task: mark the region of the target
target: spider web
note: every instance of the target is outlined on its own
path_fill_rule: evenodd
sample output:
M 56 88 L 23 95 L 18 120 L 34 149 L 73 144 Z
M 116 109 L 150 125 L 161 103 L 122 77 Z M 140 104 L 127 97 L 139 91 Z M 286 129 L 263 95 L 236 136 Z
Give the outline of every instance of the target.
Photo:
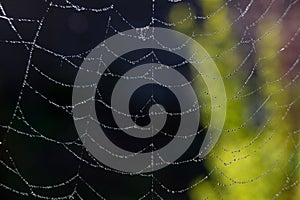
M 299 186 L 299 135 L 300 131 L 297 121 L 299 106 L 299 66 L 300 50 L 297 46 L 299 39 L 300 25 L 297 20 L 292 20 L 300 5 L 298 0 L 292 1 L 214 1 L 215 5 L 206 2 L 171 0 L 159 1 L 145 1 L 138 3 L 107 2 L 103 3 L 72 1 L 50 1 L 23 3 L 1 1 L 0 8 L 1 36 L 0 40 L 3 63 L 2 79 L 7 93 L 1 94 L 3 110 L 0 123 L 1 133 L 0 139 L 1 159 L 1 193 L 10 198 L 67 199 L 117 199 L 183 199 L 196 196 L 212 199 L 232 197 L 228 191 L 234 188 L 253 189 L 254 185 L 265 184 L 273 175 L 283 182 L 271 192 L 269 198 L 284 198 L 286 194 Z M 77 71 L 91 50 L 102 41 L 117 33 L 121 35 L 124 30 L 135 29 L 138 37 L 143 38 L 146 32 L 157 26 L 166 27 L 184 32 L 205 46 L 221 72 L 227 92 L 228 102 L 228 111 L 224 130 L 217 145 L 207 157 L 201 158 L 193 153 L 188 153 L 161 171 L 137 174 L 121 172 L 107 167 L 93 157 L 85 148 L 77 134 L 73 123 L 72 108 L 72 89 L 94 87 L 96 83 L 83 85 L 73 85 Z M 164 63 L 159 53 L 153 50 L 139 53 L 134 56 L 121 56 L 120 62 L 132 67 L 138 64 L 150 62 Z M 201 112 L 201 126 L 197 132 L 190 135 L 202 137 L 209 124 L 209 105 L 202 101 L 198 108 Z M 202 88 L 199 95 L 200 99 L 209 97 L 200 77 L 192 73 L 188 82 L 175 87 L 193 86 Z M 127 77 L 109 68 L 104 75 L 119 79 L 133 79 L 138 77 Z M 98 103 L 110 109 L 114 110 L 101 94 L 101 86 L 97 87 Z M 187 67 L 187 63 L 180 58 L 168 64 L 175 69 Z M 98 125 L 116 131 L 123 131 L 127 127 L 115 127 L 101 121 Z M 225 12 L 230 21 L 214 24 Z M 141 109 L 158 100 L 152 94 Z M 161 134 L 172 139 L 176 136 L 168 129 Z M 283 32 L 283 42 L 277 42 L 278 34 Z M 253 173 L 249 171 L 256 164 L 260 166 Z M 105 62 L 100 57 L 100 63 L 105 66 Z M 182 116 L 186 111 L 182 111 L 176 114 Z M 173 87 L 168 86 L 158 83 L 161 87 Z M 109 149 L 103 149 L 113 155 Z M 218 49 L 211 47 L 220 45 Z M 87 104 L 88 100 L 80 103 Z M 162 159 L 163 163 L 169 162 Z

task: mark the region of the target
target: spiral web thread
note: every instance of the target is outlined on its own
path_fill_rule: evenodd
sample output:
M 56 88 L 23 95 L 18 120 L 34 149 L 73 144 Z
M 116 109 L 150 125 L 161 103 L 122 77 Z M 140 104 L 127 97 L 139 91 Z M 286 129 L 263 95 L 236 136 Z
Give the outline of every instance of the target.
M 72 105 L 60 105 L 37 89 L 30 82 L 29 76 L 32 71 L 38 72 L 42 78 L 62 87 L 72 88 L 77 87 L 81 88 L 94 87 L 96 83 L 92 85 L 75 85 L 58 80 L 54 77 L 45 73 L 33 61 L 33 53 L 36 48 L 59 59 L 76 70 L 81 70 L 79 65 L 75 64 L 72 59 L 79 59 L 84 60 L 86 55 L 89 51 L 73 55 L 62 55 L 38 44 L 38 39 L 45 22 L 47 13 L 57 10 L 63 11 L 69 9 L 79 12 L 89 12 L 98 14 L 109 13 L 107 22 L 106 33 L 111 30 L 120 35 L 119 29 L 110 24 L 112 19 L 119 18 L 130 29 L 136 29 L 142 39 L 144 31 L 155 25 L 161 25 L 171 28 L 175 28 L 188 21 L 206 21 L 213 20 L 222 10 L 230 8 L 239 13 L 229 25 L 207 34 L 196 32 L 192 34 L 194 39 L 205 38 L 210 38 L 217 34 L 221 34 L 232 27 L 237 25 L 257 5 L 253 0 L 249 0 L 245 7 L 241 8 L 239 2 L 229 0 L 213 12 L 205 16 L 195 15 L 188 6 L 188 15 L 176 22 L 169 22 L 155 17 L 156 7 L 156 1 L 152 0 L 152 8 L 153 17 L 145 28 L 136 27 L 122 15 L 122 10 L 118 10 L 116 5 L 111 5 L 101 8 L 92 8 L 74 4 L 67 0 L 59 4 L 51 1 L 45 0 L 46 7 L 43 17 L 39 19 L 21 18 L 16 18 L 7 13 L 4 3 L 0 3 L 0 20 L 7 22 L 18 39 L 14 40 L 1 39 L 0 43 L 24 46 L 29 53 L 22 85 L 20 87 L 18 98 L 16 102 L 15 109 L 9 124 L 0 124 L 2 135 L 13 134 L 25 136 L 33 140 L 44 140 L 51 144 L 60 146 L 79 161 L 78 169 L 72 177 L 65 177 L 64 181 L 51 185 L 35 185 L 27 181 L 20 171 L 21 166 L 16 165 L 10 151 L 6 148 L 5 155 L 9 158 L 0 160 L 1 167 L 8 173 L 16 175 L 26 187 L 26 190 L 20 190 L 11 185 L 0 183 L 0 187 L 23 196 L 32 196 L 44 199 L 57 199 L 84 198 L 77 189 L 78 183 L 83 183 L 93 193 L 101 199 L 106 199 L 106 195 L 101 193 L 90 185 L 81 174 L 81 167 L 83 163 L 100 170 L 104 170 L 108 173 L 119 173 L 129 176 L 133 175 L 117 171 L 104 166 L 90 155 L 91 161 L 84 159 L 81 154 L 72 150 L 72 146 L 81 147 L 82 151 L 86 151 L 79 138 L 73 141 L 64 142 L 52 139 L 29 123 L 28 116 L 23 115 L 22 100 L 26 94 L 25 89 L 30 89 L 41 101 L 45 101 L 51 106 L 63 110 L 72 118 Z M 260 37 L 247 40 L 248 32 L 251 27 L 255 27 L 269 15 L 275 1 L 269 1 L 265 10 L 257 20 L 248 24 L 237 42 L 231 47 L 211 57 L 210 59 L 218 59 L 238 50 L 243 45 L 254 46 L 244 56 L 241 63 L 233 67 L 232 71 L 223 75 L 225 82 L 230 81 L 238 76 L 241 71 L 247 71 L 247 76 L 243 77 L 243 83 L 236 93 L 227 97 L 230 102 L 246 100 L 253 97 L 270 85 L 278 82 L 284 85 L 282 89 L 268 94 L 245 119 L 242 123 L 234 127 L 226 126 L 223 132 L 225 138 L 229 134 L 239 134 L 247 126 L 255 120 L 274 95 L 285 92 L 299 83 L 299 73 L 295 72 L 299 65 L 300 53 L 291 66 L 285 66 L 285 72 L 274 80 L 268 80 L 249 90 L 249 84 L 255 77 L 255 72 L 261 62 L 270 57 L 280 56 L 294 43 L 300 32 L 300 25 L 288 39 L 274 54 L 263 57 L 258 54 L 255 46 L 265 37 L 274 31 L 276 27 L 281 25 L 292 9 L 300 3 L 296 1 L 290 1 L 286 7 L 279 15 L 280 16 L 272 26 L 265 29 Z M 147 192 L 139 198 L 164 199 L 164 197 L 156 191 L 154 187 L 159 187 L 168 193 L 174 194 L 187 192 L 199 186 L 213 175 L 227 178 L 227 185 L 244 184 L 248 184 L 261 179 L 277 167 L 276 163 L 259 176 L 241 180 L 229 176 L 218 167 L 211 168 L 206 176 L 198 180 L 188 187 L 179 189 L 175 189 L 165 184 L 152 173 L 137 175 L 151 179 L 152 185 Z M 270 115 L 259 130 L 255 130 L 253 139 L 245 145 L 232 149 L 221 147 L 223 151 L 236 153 L 251 147 L 256 141 L 265 140 L 258 148 L 262 149 L 266 145 L 273 142 L 273 136 L 277 134 L 276 130 L 266 139 L 263 135 L 272 119 Z M 38 25 L 34 39 L 30 41 L 24 40 L 15 23 L 32 23 Z M 75 182 L 73 191 L 65 196 L 45 196 L 38 193 L 37 189 L 48 190 L 59 188 L 63 188 Z M 292 174 L 285 174 L 286 184 L 273 197 L 275 198 L 285 191 L 298 186 L 299 180 L 289 181 L 292 176 L 299 171 L 299 161 L 292 170 Z M 299 142 L 292 139 L 293 135 L 298 135 L 300 130 L 296 129 L 286 133 L 283 149 L 292 141 L 292 152 L 288 160 L 291 160 L 293 156 L 299 152 Z M 296 106 L 300 98 L 299 93 L 284 105 L 277 105 L 277 110 L 283 110 L 282 123 Z M 248 155 L 234 155 L 232 160 L 218 158 L 224 165 L 229 166 L 255 155 L 259 149 L 255 149 Z M 170 165 L 184 165 L 191 162 L 202 163 L 208 158 L 200 159 L 196 157 L 191 159 L 173 163 Z M 254 63 L 249 69 L 245 68 L 246 60 L 252 56 L 258 56 L 258 63 Z M 126 62 L 133 63 L 141 61 L 151 56 L 158 59 L 152 52 L 134 61 L 126 59 Z M 31 131 L 21 130 L 15 127 L 15 122 L 22 123 Z M 221 190 L 226 184 L 220 183 L 213 186 L 216 191 Z M 110 73 L 108 75 L 126 79 L 133 79 L 137 77 L 125 77 Z M 182 3 L 182 0 L 169 0 L 170 4 Z M 217 152 L 213 151 L 208 157 L 218 157 Z M 121 131 L 123 127 L 110 127 Z M 5 138 L 0 144 L 3 146 L 7 142 Z M 282 153 L 275 159 L 280 161 Z M 191 135 L 201 134 L 202 130 Z M 172 137 L 170 133 L 163 133 Z M 186 63 L 177 63 L 178 66 Z M 189 85 L 194 81 L 185 83 Z M 113 110 L 115 108 L 105 105 Z M 176 87 L 184 87 L 183 84 Z M 88 103 L 89 100 L 80 103 Z M 292 76 L 291 80 L 286 78 Z M 104 150 L 109 152 L 109 148 Z M 182 116 L 183 112 L 178 114 Z

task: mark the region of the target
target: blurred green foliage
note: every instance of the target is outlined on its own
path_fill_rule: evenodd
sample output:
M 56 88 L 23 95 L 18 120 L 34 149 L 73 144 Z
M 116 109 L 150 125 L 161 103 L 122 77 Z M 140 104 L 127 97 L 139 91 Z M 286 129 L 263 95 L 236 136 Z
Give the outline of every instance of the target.
M 174 28 L 191 36 L 195 33 L 201 33 L 195 39 L 206 49 L 216 63 L 223 77 L 228 99 L 227 106 L 227 115 L 224 130 L 216 146 L 205 160 L 205 166 L 211 174 L 205 177 L 200 177 L 195 183 L 200 182 L 190 193 L 191 199 L 269 199 L 273 198 L 284 199 L 300 199 L 300 189 L 298 185 L 299 175 L 299 139 L 297 135 L 292 133 L 296 126 L 290 116 L 286 105 L 293 100 L 288 97 L 289 90 L 282 79 L 280 59 L 278 55 L 281 47 L 280 36 L 283 27 L 275 22 L 276 18 L 271 15 L 260 21 L 255 28 L 259 40 L 253 45 L 254 65 L 241 66 L 245 57 L 238 49 L 243 48 L 234 33 L 230 10 L 228 6 L 224 6 L 224 0 L 199 0 L 204 16 L 210 16 L 199 23 L 190 16 L 193 11 L 186 3 L 175 4 L 169 16 L 171 22 L 175 24 Z M 205 123 L 209 123 L 209 117 L 201 116 Z M 207 100 L 207 94 L 200 97 Z M 199 81 L 198 87 L 200 91 L 202 86 Z M 200 112 L 207 114 L 208 110 Z

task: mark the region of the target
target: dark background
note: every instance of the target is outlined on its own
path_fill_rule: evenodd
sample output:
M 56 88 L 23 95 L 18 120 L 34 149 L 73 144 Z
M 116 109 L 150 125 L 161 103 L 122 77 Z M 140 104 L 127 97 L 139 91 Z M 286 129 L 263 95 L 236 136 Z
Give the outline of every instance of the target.
M 188 193 L 173 194 L 160 186 L 165 185 L 175 190 L 188 187 L 195 178 L 206 175 L 206 171 L 200 162 L 190 162 L 184 165 L 170 166 L 152 174 L 140 175 L 128 175 L 115 172 L 95 161 L 82 146 L 75 129 L 70 109 L 72 93 L 72 84 L 75 79 L 78 68 L 87 54 L 102 41 L 118 32 L 149 25 L 153 16 L 164 21 L 168 21 L 168 14 L 170 9 L 174 4 L 167 1 L 155 1 L 155 13 L 152 12 L 152 0 L 110 1 L 69 1 L 74 4 L 86 8 L 98 8 L 109 7 L 112 3 L 115 8 L 104 12 L 78 11 L 72 7 L 63 9 L 53 6 L 49 7 L 49 1 L 33 0 L 24 1 L 18 0 L 2 0 L 1 5 L 6 14 L 1 11 L 1 15 L 15 19 L 9 20 L 0 19 L 0 58 L 1 62 L 0 73 L 0 139 L 1 143 L 0 148 L 0 182 L 14 190 L 0 187 L 0 199 L 30 199 L 39 198 L 35 194 L 50 197 L 57 197 L 69 195 L 76 191 L 85 199 L 93 199 L 98 198 L 97 193 L 108 199 L 136 199 L 149 192 L 151 188 L 166 199 L 188 199 Z M 156 91 L 161 98 L 161 103 L 172 109 L 178 110 L 178 104 L 167 91 L 158 87 Z M 132 105 L 140 105 L 146 101 L 150 85 L 141 89 L 133 100 Z M 201 145 L 201 138 L 197 138 L 191 147 L 180 160 L 184 160 L 193 157 Z M 124 72 L 124 68 L 131 69 L 128 63 L 116 62 L 111 67 L 120 73 Z M 131 138 L 113 139 L 120 145 L 133 144 L 133 152 L 138 141 L 130 142 Z M 169 119 L 168 124 L 164 127 L 166 131 L 176 130 L 176 123 L 180 119 Z M 66 183 L 57 187 L 51 187 L 46 189 L 30 188 L 29 185 L 55 185 L 62 182 Z M 105 91 L 110 89 L 114 80 L 108 79 L 98 88 Z M 170 56 L 166 56 L 160 52 L 166 63 L 181 60 Z M 41 27 L 39 22 L 20 22 L 17 18 L 21 19 L 44 20 Z M 149 50 L 132 53 L 130 58 L 138 58 Z M 201 9 L 197 3 L 190 1 L 191 6 L 201 15 Z M 52 1 L 54 5 L 70 6 L 63 1 Z M 157 141 L 162 145 L 169 142 L 158 136 Z M 147 124 L 149 119 L 145 118 L 138 123 Z M 153 192 L 146 199 L 157 198 Z M 29 196 L 20 196 L 16 191 L 23 192 Z M 190 76 L 190 71 L 183 71 L 186 77 Z M 164 26 L 156 21 L 152 26 Z M 138 107 L 131 106 L 132 112 L 136 111 Z M 54 140 L 44 140 L 41 135 Z M 109 123 L 113 123 L 112 119 L 104 119 Z M 107 29 L 108 21 L 113 28 Z M 102 114 L 101 105 L 97 111 Z M 152 175 L 162 182 L 156 182 Z M 65 181 L 75 176 L 69 183 Z M 58 82 L 67 84 L 61 86 Z M 18 174 L 11 172 L 10 168 Z M 36 45 L 31 44 L 36 40 Z M 60 109 L 55 104 L 62 106 Z M 86 159 L 87 163 L 80 159 Z M 75 200 L 79 196 L 74 195 Z

